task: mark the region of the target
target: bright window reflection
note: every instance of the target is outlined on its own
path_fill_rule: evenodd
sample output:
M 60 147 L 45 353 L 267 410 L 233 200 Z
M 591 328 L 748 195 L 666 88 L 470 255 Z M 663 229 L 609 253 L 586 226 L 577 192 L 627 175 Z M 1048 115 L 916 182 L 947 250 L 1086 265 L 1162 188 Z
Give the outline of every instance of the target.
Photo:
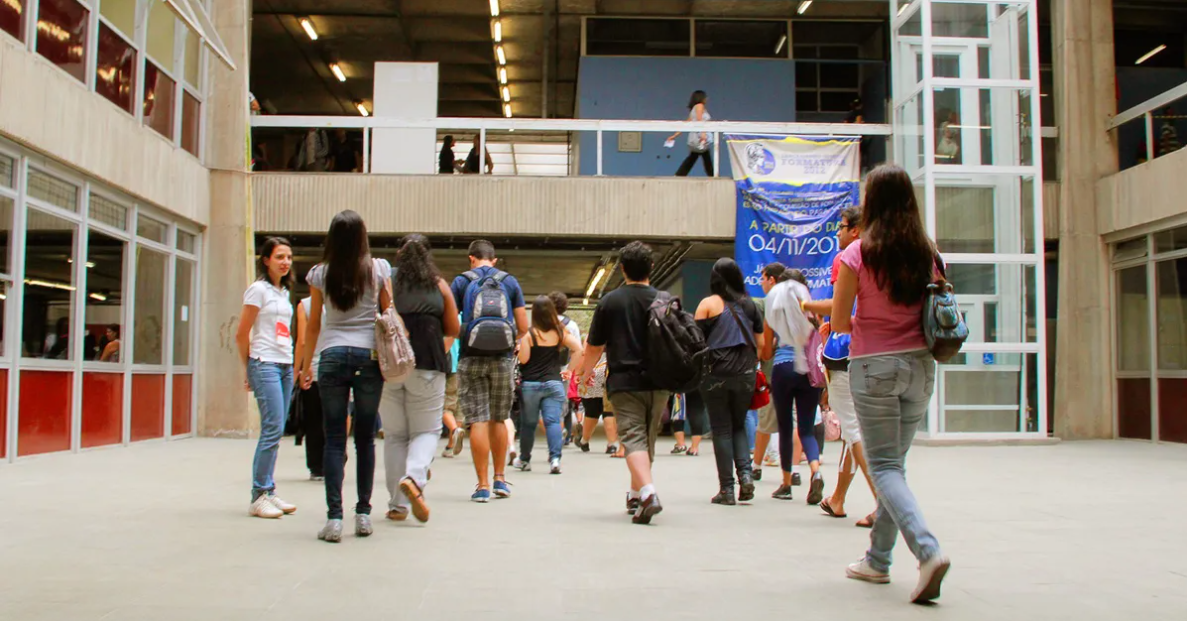
M 73 256 L 76 227 L 74 223 L 30 208 L 27 219 L 25 281 L 23 305 L 22 354 L 27 357 L 65 360 L 72 359 L 72 349 L 69 343 L 72 308 L 71 299 L 75 290 Z
M 133 47 L 112 29 L 104 24 L 100 24 L 95 90 L 124 111 L 133 113 L 134 70 L 136 62 L 136 53 Z
M 126 242 L 93 230 L 88 233 L 87 278 L 87 295 L 85 301 L 85 311 L 84 360 L 117 363 L 121 361 L 124 281 L 123 274 Z
M 24 0 L 0 0 L 0 29 L 18 39 L 23 40 L 23 24 Z
M 85 81 L 87 36 L 87 29 L 90 12 L 75 0 L 40 0 L 37 28 L 37 52 L 80 81 Z
M 134 318 L 134 364 L 164 364 L 163 349 L 166 268 L 168 261 L 166 255 L 143 247 L 137 247 L 137 254 L 135 282 L 136 292 Z
M 173 105 L 175 85 L 174 81 L 164 73 L 152 62 L 145 62 L 145 80 L 143 104 L 144 110 L 144 123 L 168 139 L 173 139 Z

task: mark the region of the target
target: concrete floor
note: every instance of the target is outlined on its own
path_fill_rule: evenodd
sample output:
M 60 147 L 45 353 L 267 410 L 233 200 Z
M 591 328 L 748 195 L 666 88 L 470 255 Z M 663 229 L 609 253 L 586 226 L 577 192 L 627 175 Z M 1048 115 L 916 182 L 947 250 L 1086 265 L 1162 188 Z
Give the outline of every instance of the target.
M 375 536 L 330 545 L 314 539 L 324 517 L 323 487 L 306 479 L 302 451 L 285 440 L 278 469 L 279 493 L 301 509 L 276 522 L 247 517 L 251 441 L 198 439 L 27 459 L 0 470 L 0 620 L 191 620 L 461 619 L 478 612 L 482 619 L 769 619 L 1057 619 L 1187 619 L 1187 476 L 1187 446 L 1124 442 L 1067 443 L 1046 447 L 915 448 L 908 463 L 914 488 L 953 565 L 939 606 L 924 608 L 905 603 L 916 576 L 915 563 L 901 541 L 891 586 L 877 586 L 845 580 L 843 567 L 863 551 L 868 533 L 852 523 L 873 505 L 865 485 L 855 485 L 847 520 L 828 519 L 804 503 L 804 487 L 792 503 L 771 500 L 776 470 L 769 469 L 752 506 L 722 507 L 707 503 L 716 489 L 711 450 L 696 458 L 668 455 L 669 438 L 655 467 L 665 511 L 651 527 L 633 526 L 621 508 L 627 480 L 623 463 L 600 454 L 566 451 L 563 476 L 537 472 L 512 474 L 514 498 L 479 506 L 468 501 L 474 475 L 468 459 L 437 460 L 429 493 L 434 515 L 427 525 L 383 521 L 386 494 L 381 473 L 377 478 Z M 836 459 L 838 445 L 829 445 L 825 461 Z M 348 512 L 355 492 L 348 474 Z

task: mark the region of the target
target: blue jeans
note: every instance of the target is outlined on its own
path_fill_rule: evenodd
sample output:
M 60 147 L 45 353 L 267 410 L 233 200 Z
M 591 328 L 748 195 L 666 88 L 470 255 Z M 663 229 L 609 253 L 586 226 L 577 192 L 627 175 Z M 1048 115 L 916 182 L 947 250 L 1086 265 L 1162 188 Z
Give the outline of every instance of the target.
M 370 500 L 374 483 L 375 460 L 374 442 L 377 425 L 377 415 L 383 387 L 383 379 L 373 350 L 353 347 L 333 347 L 323 351 L 319 365 L 318 385 L 322 403 L 323 423 L 325 434 L 324 467 L 328 519 L 343 519 L 342 488 L 344 476 L 349 394 L 353 391 L 353 427 L 356 456 L 358 502 L 355 509 L 355 513 L 369 515 L 371 510 Z
M 542 415 L 544 421 L 550 459 L 559 459 L 562 453 L 563 433 L 561 427 L 561 422 L 567 396 L 564 382 L 554 380 L 543 382 L 522 382 L 523 401 L 521 406 L 520 449 L 520 460 L 529 463 L 535 439 L 536 424 Z
M 758 425 L 758 410 L 748 410 L 745 425 L 749 446 L 750 453 L 754 451 L 755 447 L 756 434 Z
M 914 496 L 905 479 L 905 458 L 921 420 L 926 413 L 934 389 L 935 375 L 935 362 L 927 351 L 854 359 L 850 365 L 850 385 L 867 459 L 878 496 L 878 507 L 866 558 L 874 570 L 887 572 L 892 561 L 891 552 L 900 530 L 914 556 L 922 563 L 940 553 L 939 543 L 929 530 Z
M 282 437 L 288 410 L 294 388 L 292 364 L 268 363 L 249 357 L 247 364 L 247 373 L 249 384 L 256 398 L 261 417 L 260 432 L 252 467 L 252 502 L 265 493 L 272 493 L 275 489 L 274 472 L 277 459 L 279 443 Z

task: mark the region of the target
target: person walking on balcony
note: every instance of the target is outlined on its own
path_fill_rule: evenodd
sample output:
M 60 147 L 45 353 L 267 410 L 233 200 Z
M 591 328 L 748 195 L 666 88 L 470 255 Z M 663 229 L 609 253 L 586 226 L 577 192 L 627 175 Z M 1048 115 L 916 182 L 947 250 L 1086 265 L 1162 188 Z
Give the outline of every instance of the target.
M 493 497 L 506 498 L 512 494 L 505 478 L 506 457 L 509 446 L 509 435 L 505 421 L 510 418 L 514 393 L 515 361 L 512 357 L 517 341 L 527 333 L 529 325 L 522 288 L 514 277 L 496 268 L 497 258 L 493 244 L 485 240 L 476 240 L 470 244 L 468 254 L 471 269 L 455 278 L 450 288 L 456 304 L 462 311 L 461 333 L 462 341 L 458 370 L 460 411 L 469 430 L 471 452 L 478 480 L 472 501 L 486 503 Z M 494 474 L 492 487 L 490 470 L 493 465 Z
M 951 564 L 927 524 L 905 477 L 905 458 L 934 391 L 936 363 L 928 349 L 920 319 L 928 286 L 939 276 L 937 250 L 924 228 L 913 185 L 908 174 L 898 166 L 886 165 L 874 169 L 867 178 L 862 219 L 862 237 L 844 249 L 831 312 L 832 331 L 851 334 L 849 381 L 867 458 L 878 495 L 878 507 L 867 553 L 846 568 L 848 578 L 876 583 L 890 582 L 891 552 L 900 531 L 920 565 L 919 580 L 910 597 L 913 603 L 927 603 L 940 596 L 940 586 Z
M 521 408 L 520 447 L 519 455 L 512 465 L 523 472 L 531 469 L 531 456 L 535 438 L 537 421 L 543 418 L 548 445 L 550 474 L 560 474 L 563 436 L 561 422 L 567 396 L 567 383 L 561 378 L 570 375 L 570 369 L 581 367 L 582 347 L 580 340 L 565 330 L 557 315 L 555 306 L 550 296 L 537 296 L 532 307 L 532 324 L 527 335 L 521 338 L 518 347 L 518 356 L 522 377 L 523 404 Z
M 453 149 L 455 142 L 453 135 L 446 135 L 443 140 L 443 145 L 439 155 L 439 174 L 454 174 L 458 168 L 458 162 Z
M 353 395 L 353 432 L 356 455 L 357 503 L 355 509 L 355 534 L 362 538 L 373 533 L 370 515 L 375 466 L 374 442 L 378 425 L 378 410 L 383 384 L 376 351 L 375 320 L 376 314 L 392 305 L 389 277 L 392 268 L 386 260 L 371 258 L 367 230 L 361 215 L 346 209 L 333 218 L 324 243 L 323 261 L 311 269 L 306 278 L 311 290 L 311 307 L 305 342 L 305 360 L 319 354 L 318 379 L 325 436 L 324 470 L 328 521 L 318 534 L 319 539 L 335 543 L 341 541 L 343 528 L 342 490 L 345 465 L 348 407 Z M 302 389 L 308 389 L 313 384 L 313 369 L 306 366 L 301 377 Z M 321 323 L 323 312 L 326 316 L 324 334 Z
M 288 295 L 293 279 L 291 272 L 292 258 L 291 244 L 282 237 L 270 237 L 262 245 L 256 260 L 257 280 L 246 289 L 236 339 L 240 360 L 246 372 L 244 387 L 255 394 L 261 417 L 260 432 L 252 468 L 252 493 L 249 515 L 263 518 L 276 518 L 295 512 L 297 507 L 276 497 L 274 474 L 280 442 L 293 388 L 293 343 L 290 330 L 294 311 Z
M 688 138 L 689 154 L 683 162 L 676 173 L 677 176 L 687 176 L 696 162 L 698 158 L 702 159 L 706 176 L 710 177 L 714 176 L 712 156 L 710 151 L 713 144 L 713 135 L 708 132 L 690 132 Z M 706 106 L 708 99 L 706 93 L 700 89 L 692 93 L 688 106 L 689 110 L 687 121 L 692 122 L 710 121 L 712 118 Z M 669 143 L 674 141 L 682 132 L 676 132 L 667 139 Z
M 472 148 L 466 159 L 463 172 L 467 174 L 480 174 L 479 142 L 476 137 Z M 494 164 L 488 148 L 484 148 L 485 156 L 485 174 L 493 174 Z

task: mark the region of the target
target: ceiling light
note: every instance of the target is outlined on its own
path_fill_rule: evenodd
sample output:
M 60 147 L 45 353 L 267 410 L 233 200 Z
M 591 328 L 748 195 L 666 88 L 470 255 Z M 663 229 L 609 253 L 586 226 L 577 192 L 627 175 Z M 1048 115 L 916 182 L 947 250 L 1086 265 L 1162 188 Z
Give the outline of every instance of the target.
M 68 284 L 36 279 L 25 279 L 25 284 L 27 285 L 69 291 L 75 291 L 75 287 Z
M 332 72 L 335 76 L 341 82 L 345 82 L 347 78 L 346 77 L 338 63 L 331 63 L 329 66 Z
M 508 86 L 502 86 L 502 94 L 504 102 L 510 102 L 510 94 Z
M 300 18 L 300 24 L 307 34 L 311 40 L 315 41 L 318 40 L 319 36 L 312 23 L 309 18 Z
M 107 297 L 101 293 L 93 292 L 88 295 L 92 299 L 102 302 L 107 300 Z
M 910 2 L 908 2 L 904 4 L 898 9 L 897 15 L 901 15 L 910 6 Z
M 585 297 L 589 298 L 606 272 L 606 266 L 601 266 L 588 286 Z
M 500 65 L 506 65 L 506 59 L 504 51 L 503 46 L 500 45 L 496 47 L 496 52 L 498 60 Z
M 490 9 L 492 17 L 498 17 L 500 14 L 499 4 L 499 0 L 490 0 Z
M 494 39 L 495 43 L 502 43 L 502 36 L 501 21 L 496 20 L 494 23 Z
M 364 117 L 369 117 L 370 113 L 366 107 L 363 102 L 357 102 L 356 107 L 360 114 Z
M 785 34 L 780 37 L 780 38 L 775 49 L 774 55 L 778 55 L 787 41 L 787 35 Z
M 507 71 L 505 67 L 499 68 L 499 79 L 501 84 L 506 85 L 507 83 Z
M 588 298 L 584 298 L 582 304 L 584 306 L 588 306 L 589 304 L 589 300 Z
M 813 0 L 803 0 L 799 5 L 797 9 L 797 14 L 803 15 L 809 8 L 812 4 Z
M 512 118 L 512 109 L 510 103 L 505 103 L 504 106 L 504 113 L 506 118 Z
M 1155 48 L 1136 60 L 1135 65 L 1139 65 L 1159 53 L 1167 49 L 1167 45 L 1163 44 Z

